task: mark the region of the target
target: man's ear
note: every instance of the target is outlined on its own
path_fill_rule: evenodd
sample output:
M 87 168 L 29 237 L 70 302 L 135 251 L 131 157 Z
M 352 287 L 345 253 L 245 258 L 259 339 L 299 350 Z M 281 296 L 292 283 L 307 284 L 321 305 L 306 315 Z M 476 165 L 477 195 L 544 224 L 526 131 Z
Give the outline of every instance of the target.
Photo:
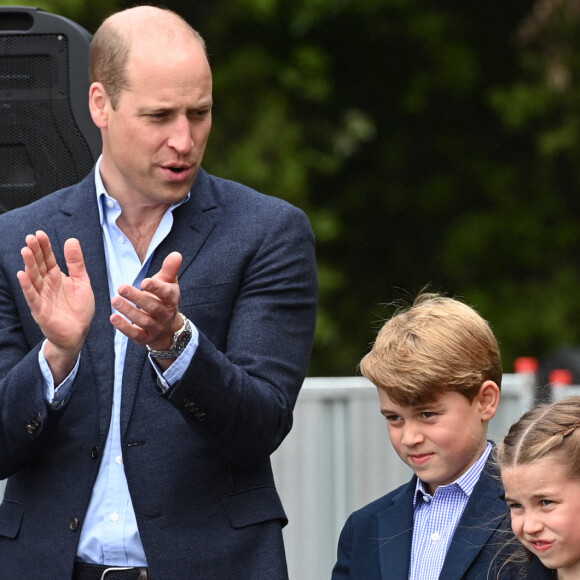
M 105 89 L 102 83 L 96 82 L 91 84 L 89 91 L 89 107 L 94 124 L 101 129 L 106 128 L 108 124 L 108 115 L 111 104 Z
M 476 396 L 476 403 L 479 407 L 482 421 L 488 421 L 492 419 L 496 412 L 500 401 L 500 388 L 494 381 L 488 380 L 483 382 L 477 395 Z

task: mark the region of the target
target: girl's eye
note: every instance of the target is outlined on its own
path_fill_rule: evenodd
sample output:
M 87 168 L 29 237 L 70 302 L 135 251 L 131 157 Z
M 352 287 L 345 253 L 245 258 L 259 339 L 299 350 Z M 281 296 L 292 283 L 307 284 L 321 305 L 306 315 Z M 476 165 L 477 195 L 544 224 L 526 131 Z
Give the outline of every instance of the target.
M 518 503 L 514 502 L 509 502 L 508 504 L 508 508 L 513 511 L 513 510 L 517 510 L 522 508 L 522 505 Z

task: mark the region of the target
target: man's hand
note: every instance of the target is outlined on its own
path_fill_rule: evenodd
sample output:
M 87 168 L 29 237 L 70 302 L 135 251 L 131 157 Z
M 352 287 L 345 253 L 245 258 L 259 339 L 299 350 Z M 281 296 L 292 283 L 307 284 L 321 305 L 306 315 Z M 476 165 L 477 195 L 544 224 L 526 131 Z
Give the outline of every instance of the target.
M 113 298 L 112 305 L 119 313 L 113 313 L 110 319 L 113 326 L 135 342 L 141 345 L 148 345 L 155 350 L 165 350 L 171 347 L 174 333 L 182 327 L 183 320 L 179 312 L 180 290 L 177 277 L 182 261 L 182 255 L 177 252 L 173 252 L 165 258 L 161 270 L 152 277 L 142 281 L 141 290 L 125 284 L 119 287 L 119 295 Z
M 57 263 L 47 234 L 40 230 L 26 237 L 26 245 L 21 251 L 25 267 L 24 271 L 18 271 L 17 276 L 32 315 L 48 342 L 45 348 L 45 356 L 53 374 L 56 383 L 60 382 L 72 369 L 80 352 L 94 315 L 95 309 L 94 296 L 78 240 L 71 238 L 65 242 L 64 253 L 69 273 L 68 277 L 61 271 Z

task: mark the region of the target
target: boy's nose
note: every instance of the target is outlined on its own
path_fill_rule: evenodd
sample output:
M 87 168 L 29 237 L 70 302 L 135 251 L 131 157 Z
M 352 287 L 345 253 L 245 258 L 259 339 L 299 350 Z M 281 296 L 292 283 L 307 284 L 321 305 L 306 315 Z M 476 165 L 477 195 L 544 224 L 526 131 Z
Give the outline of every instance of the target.
M 416 428 L 411 425 L 404 427 L 402 431 L 401 438 L 401 444 L 407 446 L 413 446 L 418 444 L 423 441 L 423 436 L 420 429 Z

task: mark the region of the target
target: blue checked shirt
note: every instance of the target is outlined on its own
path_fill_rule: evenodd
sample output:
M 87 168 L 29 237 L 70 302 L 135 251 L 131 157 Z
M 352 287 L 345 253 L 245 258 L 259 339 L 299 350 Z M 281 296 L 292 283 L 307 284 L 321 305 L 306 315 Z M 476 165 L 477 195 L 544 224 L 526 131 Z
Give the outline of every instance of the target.
M 88 510 L 83 523 L 77 554 L 77 558 L 85 562 L 121 566 L 143 566 L 147 564 L 124 471 L 120 431 L 120 418 L 122 377 L 128 338 L 116 330 L 114 340 L 115 360 L 113 407 L 110 426 L 99 472 L 93 490 Z M 131 243 L 115 224 L 122 211 L 117 201 L 108 195 L 100 176 L 100 158 L 96 165 L 95 179 L 107 266 L 110 297 L 115 296 L 120 285 L 126 283 L 138 287 L 146 276 L 153 252 L 170 231 L 173 223 L 172 211 L 180 204 L 172 205 L 164 215 L 150 244 L 144 262 L 140 262 L 139 258 Z M 66 404 L 71 394 L 79 363 L 63 383 L 55 387 L 42 348 L 39 354 L 39 362 L 44 375 L 46 400 L 52 408 L 57 409 Z M 168 389 L 182 377 L 197 348 L 199 333 L 192 323 L 193 336 L 183 354 L 163 373 L 150 357 L 151 362 L 163 386 Z M 182 203 L 188 201 L 189 195 Z
M 489 442 L 486 450 L 471 468 L 453 483 L 439 487 L 432 497 L 426 490 L 421 480 L 417 480 L 414 502 L 414 521 L 409 580 L 433 580 L 439 577 L 450 544 L 464 509 L 484 467 L 493 446 Z

